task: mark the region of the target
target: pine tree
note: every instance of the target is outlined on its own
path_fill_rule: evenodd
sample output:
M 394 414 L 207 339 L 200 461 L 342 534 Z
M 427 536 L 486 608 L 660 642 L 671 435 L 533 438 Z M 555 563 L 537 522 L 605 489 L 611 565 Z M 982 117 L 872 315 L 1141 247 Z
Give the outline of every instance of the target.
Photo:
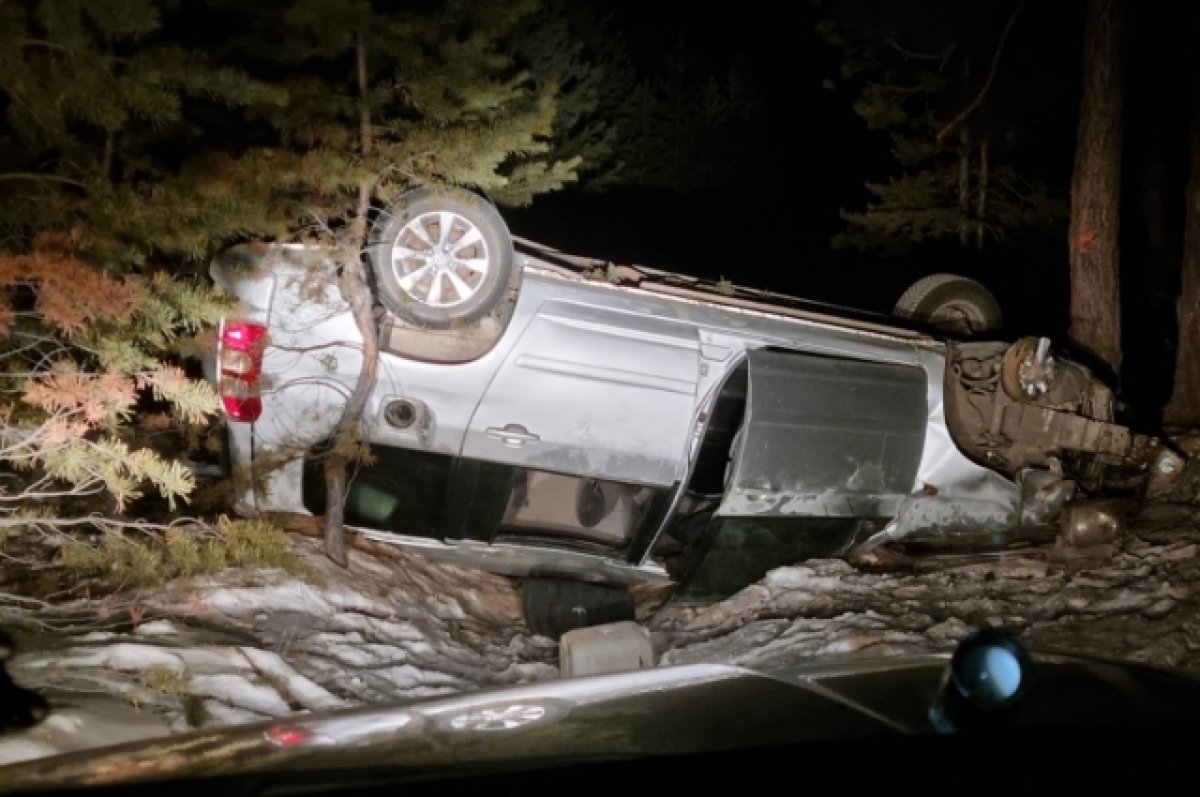
M 550 149 L 545 156 L 551 161 L 576 162 L 579 184 L 585 188 L 602 190 L 628 179 L 637 180 L 637 175 L 626 167 L 625 159 L 633 144 L 630 125 L 621 113 L 640 84 L 623 38 L 611 29 L 607 18 L 600 18 L 589 6 L 571 5 L 565 0 L 549 0 L 538 14 L 529 16 L 514 41 L 516 58 L 527 65 L 535 85 L 555 88 L 555 114 Z
M 661 68 L 654 74 L 638 79 L 630 88 L 627 98 L 614 109 L 613 121 L 618 155 L 616 168 L 590 184 L 593 188 L 604 189 L 627 185 L 686 192 L 730 183 L 746 166 L 737 143 L 744 140 L 754 102 L 750 69 L 742 62 L 723 72 L 715 72 L 704 64 L 698 52 L 681 39 L 665 55 Z
M 841 212 L 847 228 L 833 238 L 834 247 L 899 251 L 926 242 L 948 240 L 981 249 L 1026 230 L 1050 229 L 1063 218 L 1066 206 L 1041 183 L 1024 176 L 1019 166 L 1020 142 L 1007 133 L 1002 118 L 988 115 L 987 94 L 1015 16 L 1010 16 L 995 40 L 987 41 L 986 49 L 973 36 L 976 21 L 959 19 L 953 14 L 891 18 L 853 8 L 855 3 L 842 3 L 852 9 L 826 19 L 820 28 L 825 39 L 844 53 L 842 80 L 859 87 L 854 109 L 870 130 L 888 133 L 897 171 L 884 181 L 867 183 L 870 198 L 864 210 Z M 972 68 L 972 64 L 989 64 L 992 69 Z
M 0 162 L 0 467 L 5 475 L 0 527 L 5 534 L 32 530 L 53 544 L 64 545 L 63 531 L 79 529 L 162 531 L 158 525 L 94 514 L 107 503 L 119 510 L 149 490 L 176 507 L 194 487 L 190 471 L 148 446 L 148 435 L 205 422 L 216 414 L 217 400 L 209 385 L 185 375 L 179 358 L 193 350 L 204 327 L 231 308 L 229 301 L 204 282 L 183 277 L 220 243 L 270 228 L 265 217 L 196 168 L 203 139 L 191 113 L 197 103 L 236 113 L 252 105 L 280 103 L 282 93 L 164 38 L 162 10 L 169 4 L 147 0 L 27 0 L 0 5 L 0 93 L 5 111 Z M 137 408 L 155 404 L 165 411 L 138 419 Z
M 78 228 L 84 231 L 83 249 L 94 263 L 113 273 L 141 269 L 154 261 L 198 261 L 216 244 L 269 228 L 252 203 L 242 202 L 199 168 L 203 132 L 185 112 L 185 104 L 197 102 L 232 108 L 283 102 L 281 92 L 214 62 L 208 55 L 163 40 L 161 10 L 170 4 L 158 0 L 27 0 L 0 6 L 0 89 L 7 101 L 4 147 L 9 157 L 0 174 L 0 213 L 6 222 L 0 232 L 0 245 L 11 250 L 25 249 L 40 230 Z

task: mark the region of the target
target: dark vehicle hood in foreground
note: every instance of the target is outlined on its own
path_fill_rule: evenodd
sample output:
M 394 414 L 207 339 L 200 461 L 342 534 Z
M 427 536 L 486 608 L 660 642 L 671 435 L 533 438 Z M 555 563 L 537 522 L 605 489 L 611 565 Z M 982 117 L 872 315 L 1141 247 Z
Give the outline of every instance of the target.
M 247 793 L 260 793 L 267 784 L 287 790 L 337 773 L 344 787 L 365 771 L 390 783 L 461 776 L 477 771 L 518 771 L 569 763 L 605 761 L 856 740 L 867 742 L 932 734 L 928 713 L 947 661 L 944 656 L 821 664 L 787 664 L 755 671 L 724 665 L 691 665 L 569 679 L 404 704 L 297 716 L 280 722 L 214 730 L 16 764 L 0 770 L 0 790 L 144 783 L 163 793 L 184 783 L 243 793 L 229 784 L 252 783 Z M 1131 726 L 1200 721 L 1200 680 L 1157 669 L 1065 656 L 1036 655 L 1029 692 L 1011 731 Z

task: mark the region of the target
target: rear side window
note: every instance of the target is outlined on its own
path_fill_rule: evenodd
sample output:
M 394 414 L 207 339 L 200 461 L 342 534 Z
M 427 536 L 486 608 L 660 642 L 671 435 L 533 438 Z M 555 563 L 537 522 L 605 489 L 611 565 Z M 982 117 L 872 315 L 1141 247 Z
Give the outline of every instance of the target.
M 347 525 L 414 536 L 439 538 L 442 525 L 445 499 L 453 458 L 441 454 L 378 446 L 371 449 L 376 459 L 375 464 L 355 468 L 349 475 L 344 520 Z M 315 515 L 323 515 L 326 510 L 326 494 L 321 447 L 317 447 L 306 457 L 303 487 L 304 506 Z

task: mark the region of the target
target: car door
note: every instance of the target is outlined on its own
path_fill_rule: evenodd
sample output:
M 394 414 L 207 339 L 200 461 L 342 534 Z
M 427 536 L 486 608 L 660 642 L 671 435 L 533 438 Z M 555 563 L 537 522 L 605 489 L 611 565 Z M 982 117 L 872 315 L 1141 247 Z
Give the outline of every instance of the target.
M 656 527 L 681 476 L 694 423 L 699 363 L 698 336 L 694 327 L 668 319 L 554 299 L 543 304 L 499 368 L 469 424 L 462 451 L 461 469 L 474 483 L 491 485 L 487 491 L 493 509 L 465 523 L 468 528 L 496 524 L 503 539 L 527 536 L 569 538 L 611 550 L 628 549 L 638 533 Z M 503 501 L 494 504 L 495 485 L 502 485 Z M 481 506 L 477 493 L 462 493 Z
M 827 357 L 788 351 L 758 350 L 749 353 L 749 382 L 746 415 L 732 454 L 732 467 L 718 514 L 726 516 L 805 516 L 874 518 L 890 516 L 914 489 L 924 445 L 928 413 L 926 374 L 920 367 L 890 363 Z
M 699 366 L 698 337 L 695 328 L 679 322 L 562 301 L 545 302 L 497 372 L 468 426 L 462 453 L 465 458 L 523 466 L 552 472 L 648 485 L 670 485 L 678 478 L 693 422 Z
M 762 578 L 769 570 L 809 558 L 842 555 L 854 543 L 863 521 L 890 517 L 914 493 L 928 422 L 926 371 L 916 366 L 762 349 L 748 353 L 748 384 L 745 417 L 733 443 L 722 502 L 703 530 L 703 540 L 682 578 L 680 597 L 685 600 L 717 601 Z

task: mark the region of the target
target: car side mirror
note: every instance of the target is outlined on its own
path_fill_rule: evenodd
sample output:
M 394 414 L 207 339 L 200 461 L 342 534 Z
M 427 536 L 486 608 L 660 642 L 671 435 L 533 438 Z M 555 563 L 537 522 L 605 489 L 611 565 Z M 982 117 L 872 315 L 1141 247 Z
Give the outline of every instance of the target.
M 1011 633 L 998 629 L 981 629 L 970 634 L 958 644 L 947 667 L 930 710 L 930 719 L 935 730 L 940 733 L 954 733 L 990 729 L 1013 724 L 1027 692 L 1032 673 L 1031 660 L 1024 647 Z

